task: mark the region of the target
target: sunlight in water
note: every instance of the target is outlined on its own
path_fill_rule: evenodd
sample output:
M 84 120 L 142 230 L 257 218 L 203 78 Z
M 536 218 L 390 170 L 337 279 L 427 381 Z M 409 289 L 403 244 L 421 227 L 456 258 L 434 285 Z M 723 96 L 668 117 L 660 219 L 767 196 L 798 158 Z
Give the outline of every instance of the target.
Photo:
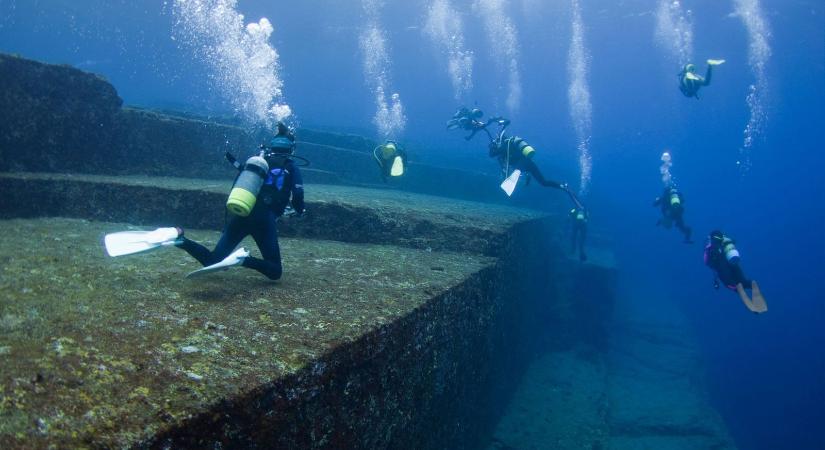
M 660 0 L 656 13 L 655 42 L 666 51 L 681 66 L 691 62 L 693 53 L 693 36 L 691 16 L 691 10 L 684 11 L 679 0 Z
M 578 0 L 572 0 L 572 35 L 568 58 L 568 74 L 570 81 L 568 92 L 568 97 L 570 108 L 570 113 L 576 133 L 578 145 L 580 172 L 580 191 L 583 195 L 587 192 L 591 178 L 592 160 L 590 152 L 590 140 L 592 124 L 592 109 L 590 92 L 588 84 L 589 55 L 585 47 L 584 36 L 580 5 Z
M 520 108 L 522 90 L 521 85 L 519 61 L 519 48 L 517 35 L 512 20 L 506 13 L 507 0 L 477 0 L 474 6 L 483 19 L 489 45 L 492 51 L 492 56 L 495 61 L 498 71 L 507 75 L 507 92 L 506 105 L 511 116 Z
M 236 9 L 237 0 L 174 0 L 174 10 L 177 18 L 175 35 L 182 37 L 185 44 L 193 48 L 212 68 L 211 76 L 217 88 L 232 104 L 236 111 L 252 122 L 260 123 L 271 127 L 276 121 L 285 119 L 291 115 L 291 109 L 284 99 L 282 92 L 283 82 L 279 75 L 279 60 L 277 51 L 270 45 L 269 40 L 274 28 L 266 17 L 244 25 L 244 17 Z
M 765 107 L 768 85 L 766 70 L 766 64 L 771 55 L 771 49 L 768 41 L 771 33 L 767 22 L 758 0 L 735 0 L 735 14 L 744 22 L 749 36 L 749 63 L 756 81 L 750 86 L 746 99 L 750 112 L 750 118 L 744 129 L 744 138 L 743 145 L 740 151 L 740 158 L 738 162 L 745 172 L 751 167 L 750 149 L 753 145 L 756 138 L 763 130 L 767 119 L 767 113 Z
M 429 8 L 425 26 L 425 32 L 439 49 L 447 57 L 447 66 L 456 101 L 460 103 L 472 88 L 473 53 L 465 48 L 464 44 L 463 25 L 460 15 L 451 6 L 449 0 L 434 0 Z
M 390 82 L 388 73 L 391 67 L 391 63 L 387 48 L 387 42 L 384 32 L 379 26 L 378 13 L 382 5 L 378 0 L 364 0 L 363 5 L 368 17 L 368 24 L 365 30 L 360 35 L 360 45 L 364 60 L 364 71 L 366 81 L 375 98 L 376 112 L 373 121 L 377 128 L 380 136 L 384 139 L 394 139 L 402 134 L 406 123 L 406 119 L 400 97 L 398 93 L 387 94 Z

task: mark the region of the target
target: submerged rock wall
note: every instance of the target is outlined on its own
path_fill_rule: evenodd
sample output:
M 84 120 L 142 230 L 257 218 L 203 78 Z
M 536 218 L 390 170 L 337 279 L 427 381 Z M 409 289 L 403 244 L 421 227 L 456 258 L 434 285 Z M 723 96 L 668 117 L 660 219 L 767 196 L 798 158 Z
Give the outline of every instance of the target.
M 41 418 L 53 431 L 19 431 L 30 439 L 10 441 L 13 447 L 28 445 L 177 447 L 392 448 L 479 448 L 488 438 L 526 366 L 546 341 L 576 339 L 569 331 L 594 318 L 581 318 L 577 304 L 593 304 L 583 297 L 610 278 L 595 276 L 585 292 L 576 281 L 580 268 L 563 257 L 556 241 L 552 218 L 530 211 L 416 195 L 341 187 L 315 187 L 307 221 L 299 223 L 301 242 L 285 242 L 286 273 L 284 285 L 247 281 L 258 274 L 235 271 L 231 282 L 202 286 L 171 282 L 169 276 L 189 259 L 180 253 L 164 253 L 163 263 L 134 268 L 128 259 L 104 260 L 101 248 L 87 248 L 96 236 L 85 236 L 85 246 L 69 245 L 70 253 L 113 272 L 125 286 L 110 307 L 111 318 L 84 326 L 63 319 L 60 333 L 82 348 L 84 336 L 92 336 L 96 349 L 79 348 L 72 355 L 109 353 L 144 368 L 121 375 L 130 381 L 117 391 L 141 393 L 125 401 L 116 392 L 95 399 L 107 416 L 86 416 L 78 405 L 45 403 L 44 410 L 27 411 L 27 388 L 14 383 L 29 374 L 0 374 L 8 393 L 24 397 L 1 412 L 21 424 Z M 62 216 L 150 225 L 169 225 L 169 219 L 204 228 L 219 229 L 226 188 L 210 181 L 44 174 L 5 174 L 0 177 L 0 218 Z M 166 357 L 176 365 L 201 353 L 168 356 L 169 345 L 151 342 L 153 320 L 173 328 L 163 335 L 203 335 L 203 322 L 209 335 L 225 323 L 239 322 L 221 332 L 221 348 L 203 354 L 217 360 L 198 360 L 188 369 L 209 377 L 210 385 L 230 390 L 202 394 L 184 370 L 155 365 Z M 480 259 L 493 261 L 467 272 L 460 282 L 441 290 L 427 287 L 427 278 L 480 264 Z M 411 307 L 401 294 L 384 289 L 382 272 L 392 273 L 407 292 L 422 284 L 421 303 Z M 119 338 L 135 355 L 104 346 L 105 335 L 84 327 L 108 327 L 106 320 L 116 322 Z M 99 422 L 120 416 L 119 401 L 127 405 L 143 400 L 146 413 L 102 428 Z M 48 255 L 31 254 L 31 261 L 55 261 L 52 278 L 74 280 L 71 269 Z M 261 369 L 294 360 L 293 352 L 312 355 L 292 373 Z M 343 253 L 357 263 L 345 263 L 327 239 L 362 242 Z M 78 230 L 51 235 L 45 221 L 35 236 L 46 236 L 59 246 Z M 61 390 L 64 377 L 78 377 L 46 368 L 44 378 Z M 383 255 L 381 261 L 370 263 L 360 254 L 378 243 L 393 245 L 370 252 Z M 354 324 L 369 325 L 349 341 L 334 336 Z M 273 329 L 290 331 L 279 335 L 271 350 L 258 344 Z M 165 296 L 154 298 L 130 285 L 148 283 Z M 63 431 L 77 422 L 90 431 L 75 438 Z M 421 273 L 412 271 L 412 251 L 423 261 L 431 261 Z M 387 304 L 410 308 L 397 316 L 383 312 Z M 84 278 L 102 288 L 99 276 L 78 267 Z M 33 348 L 50 356 L 53 343 L 47 340 Z M 101 299 L 84 299 L 73 293 L 72 302 L 95 303 L 102 309 Z M 248 345 L 258 352 L 252 363 L 243 363 Z M 32 263 L 10 261 L 10 266 L 25 272 Z M 181 312 L 199 308 L 195 324 Z M 153 371 L 163 374 L 164 381 L 148 379 Z M 60 282 L 45 290 L 59 296 Z M 120 303 L 145 305 L 133 312 Z M 318 310 L 301 319 L 297 330 L 295 316 Z M 92 389 L 98 381 L 89 379 L 83 390 Z M 92 223 L 80 229 L 98 230 L 100 223 Z M 204 290 L 220 301 L 204 301 Z M 74 363 L 95 368 L 94 360 Z M 320 265 L 325 271 L 316 275 L 310 268 Z M 77 411 L 78 417 L 50 411 Z M 311 287 L 329 284 L 316 295 Z M 297 248 L 311 249 L 299 255 Z
M 224 446 L 265 446 L 279 448 L 477 449 L 486 441 L 515 387 L 513 381 L 518 379 L 535 352 L 536 339 L 543 334 L 538 328 L 542 308 L 558 299 L 553 290 L 555 277 L 519 267 L 517 262 L 539 248 L 533 240 L 530 249 L 522 239 L 515 239 L 508 253 L 519 255 L 519 260 L 501 259 L 495 266 L 474 274 L 463 283 L 441 296 L 434 297 L 412 313 L 318 360 L 294 376 L 277 380 L 239 398 L 230 399 L 142 444 L 151 447 L 211 447 L 219 443 Z
M 123 107 L 115 88 L 101 77 L 67 66 L 45 64 L 13 56 L 0 54 L 0 152 L 0 171 L 15 171 L 102 174 L 121 174 L 223 179 L 231 178 L 223 153 L 230 151 L 242 160 L 256 152 L 259 144 L 267 142 L 271 136 L 266 130 L 250 129 L 206 119 L 135 108 Z M 405 177 L 384 184 L 372 155 L 376 142 L 354 135 L 299 129 L 297 153 L 311 161 L 311 167 L 304 170 L 306 183 L 331 183 L 353 185 L 365 185 L 476 200 L 500 202 L 508 199 L 500 192 L 496 179 L 485 174 L 416 163 L 414 154 Z
M 187 308 L 203 308 L 202 315 L 238 322 L 233 352 L 209 355 L 233 366 L 232 378 L 219 379 L 223 392 L 185 385 L 194 381 L 181 369 L 161 369 L 182 391 L 154 391 L 130 384 L 88 403 L 106 403 L 96 415 L 87 416 L 76 404 L 62 406 L 81 415 L 77 418 L 46 402 L 43 411 L 25 411 L 27 390 L 44 402 L 38 374 L 3 375 L 4 394 L 0 415 L 10 415 L 23 429 L 11 429 L 12 446 L 184 447 L 391 448 L 478 448 L 486 441 L 524 369 L 542 345 L 568 346 L 581 337 L 580 329 L 588 329 L 589 339 L 601 340 L 597 316 L 606 310 L 582 306 L 609 301 L 604 293 L 612 290 L 610 269 L 574 265 L 561 254 L 553 218 L 528 211 L 390 191 L 313 185 L 307 190 L 309 214 L 299 222 L 281 221 L 282 235 L 300 238 L 311 251 L 295 267 L 325 266 L 323 272 L 300 282 L 307 286 L 330 285 L 313 299 L 295 285 L 251 284 L 250 299 L 225 285 L 211 286 L 223 302 L 230 297 L 240 311 L 229 315 L 218 305 L 203 300 L 203 292 L 169 281 L 168 269 L 122 267 L 120 283 L 132 285 L 155 279 L 171 298 L 154 298 L 152 292 L 133 290 L 103 294 L 112 297 L 112 320 L 122 337 L 129 335 L 148 350 L 123 363 L 123 378 L 145 382 L 143 368 L 167 357 L 174 365 L 188 357 L 147 342 L 141 310 L 125 321 L 118 302 L 158 307 L 155 319 L 178 333 L 195 323 L 179 313 Z M 225 197 L 233 172 L 222 160 L 224 150 L 253 149 L 267 137 L 235 126 L 123 107 L 113 87 L 98 77 L 64 66 L 51 66 L 0 54 L 0 81 L 7 87 L 0 102 L 0 171 L 0 210 L 0 218 L 60 216 L 150 226 L 171 225 L 216 230 L 222 228 Z M 367 138 L 300 129 L 300 151 L 316 163 L 306 174 L 307 180 L 366 185 L 380 183 Z M 400 315 L 385 317 L 382 307 L 423 280 L 398 280 L 397 291 L 374 292 L 374 274 L 388 269 L 407 274 L 410 251 L 421 261 L 456 260 L 455 251 L 474 264 L 488 256 L 496 259 L 443 291 L 424 288 L 421 303 Z M 412 191 L 476 199 L 503 199 L 495 180 L 480 174 L 411 163 L 409 177 L 391 185 Z M 276 332 L 297 325 L 293 315 L 311 300 L 320 302 L 316 328 L 300 328 L 283 336 L 304 358 L 298 371 L 273 370 L 295 359 L 259 348 L 256 359 L 236 359 L 261 337 L 242 335 L 250 324 Z M 315 253 L 329 251 L 333 240 L 360 244 L 347 250 L 359 256 L 377 244 L 393 246 L 372 251 L 384 255 L 373 265 L 343 271 Z M 327 347 L 326 324 L 342 325 L 327 308 L 346 309 L 348 320 L 364 329 L 356 336 Z M 296 309 L 279 312 L 280 323 L 251 306 L 276 305 L 288 299 Z M 60 333 L 78 332 L 73 344 L 84 347 L 84 330 L 57 313 Z M 118 404 L 143 401 L 146 411 L 129 420 Z M 211 377 L 230 376 L 203 361 L 197 366 Z M 75 419 L 87 427 L 81 437 L 67 432 Z M 424 267 L 424 285 L 445 267 Z M 45 341 L 35 350 L 53 357 L 54 342 Z M 47 256 L 35 254 L 31 261 L 65 267 Z M 62 390 L 62 374 L 56 373 L 44 378 Z M 99 275 L 87 274 L 89 282 L 75 290 L 94 288 Z M 71 299 L 85 305 L 99 300 L 92 295 Z M 181 405 L 174 413 L 155 395 Z M 79 349 L 72 357 L 84 358 L 98 349 Z M 76 283 L 72 273 L 61 274 L 67 284 Z M 45 425 L 34 430 L 26 426 L 41 419 Z M 216 334 L 214 327 L 196 333 Z M 262 373 L 255 363 L 271 368 Z

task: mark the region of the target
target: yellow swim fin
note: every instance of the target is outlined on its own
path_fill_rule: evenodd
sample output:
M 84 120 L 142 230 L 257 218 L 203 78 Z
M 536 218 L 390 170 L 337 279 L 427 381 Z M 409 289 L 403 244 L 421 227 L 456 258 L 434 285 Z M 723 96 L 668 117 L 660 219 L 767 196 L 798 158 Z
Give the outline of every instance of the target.
M 754 293 L 754 299 L 750 299 L 741 283 L 736 285 L 736 290 L 740 297 L 743 302 L 749 310 L 757 314 L 767 312 L 767 307 L 759 291 L 757 285 Z M 752 290 L 754 285 L 752 284 Z
M 752 281 L 752 304 L 756 310 L 753 312 L 763 313 L 768 310 L 767 305 L 763 296 L 760 290 L 756 281 Z
M 722 59 L 708 59 L 706 63 L 713 66 L 717 66 L 722 64 L 726 62 L 726 60 Z
M 394 177 L 400 176 L 404 174 L 404 164 L 402 159 L 399 155 L 394 158 L 393 164 L 391 168 L 390 175 Z
M 686 73 L 685 76 L 688 80 L 698 81 L 702 80 L 700 79 L 702 78 L 692 73 Z

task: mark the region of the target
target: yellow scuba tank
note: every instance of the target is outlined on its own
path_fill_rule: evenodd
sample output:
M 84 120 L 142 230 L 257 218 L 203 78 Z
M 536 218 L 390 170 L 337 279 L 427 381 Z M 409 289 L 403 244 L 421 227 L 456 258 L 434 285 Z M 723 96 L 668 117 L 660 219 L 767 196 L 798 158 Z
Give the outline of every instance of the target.
M 392 159 L 395 154 L 397 149 L 395 143 L 389 142 L 381 147 L 382 157 L 384 160 L 388 160 Z
M 234 214 L 244 217 L 248 216 L 251 212 L 255 205 L 257 196 L 267 176 L 269 169 L 268 164 L 264 158 L 260 156 L 253 156 L 247 160 L 243 170 L 236 180 L 230 193 L 226 203 L 227 209 Z
M 681 201 L 679 197 L 678 193 L 675 189 L 671 189 L 670 194 L 669 202 L 671 207 L 680 206 L 681 206 Z

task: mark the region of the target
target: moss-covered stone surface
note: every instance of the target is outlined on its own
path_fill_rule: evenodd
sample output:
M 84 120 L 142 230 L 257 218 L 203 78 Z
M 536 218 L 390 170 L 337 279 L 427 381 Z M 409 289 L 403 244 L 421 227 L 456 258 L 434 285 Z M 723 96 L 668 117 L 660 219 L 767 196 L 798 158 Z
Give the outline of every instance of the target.
M 299 398 L 307 402 L 327 381 L 356 393 L 373 390 L 375 397 L 353 398 L 345 409 L 391 401 L 411 407 L 407 400 L 383 393 L 381 385 L 346 385 L 366 381 L 358 376 L 328 377 L 348 366 L 354 353 L 366 357 L 359 364 L 368 368 L 370 358 L 388 358 L 396 346 L 422 355 L 409 361 L 387 361 L 399 370 L 406 365 L 421 365 L 404 376 L 412 379 L 423 370 L 434 377 L 450 378 L 435 372 L 455 370 L 454 362 L 445 362 L 421 347 L 442 335 L 425 324 L 413 325 L 402 320 L 418 309 L 448 307 L 451 301 L 464 305 L 457 309 L 484 307 L 481 291 L 493 260 L 485 257 L 323 241 L 284 239 L 282 243 L 286 272 L 282 282 L 270 282 L 255 271 L 238 268 L 193 281 L 182 277 L 199 266 L 184 252 L 172 247 L 144 255 L 106 258 L 100 243 L 105 232 L 128 229 L 126 225 L 66 219 L 0 220 L 0 348 L 4 363 L 0 368 L 0 441 L 8 448 L 97 446 L 116 447 L 133 445 L 174 429 L 223 402 L 239 402 L 233 407 L 259 409 L 268 388 L 272 422 L 295 420 L 281 415 Z M 190 237 L 210 245 L 218 238 L 218 233 L 191 231 Z M 419 341 L 395 342 L 381 338 L 393 334 Z M 332 443 L 333 436 L 318 435 L 314 444 Z M 254 405 L 237 401 L 245 396 L 258 398 Z M 441 367 L 431 365 L 435 360 L 449 365 Z M 393 378 L 391 371 L 375 375 Z M 474 318 L 492 316 L 480 311 Z

